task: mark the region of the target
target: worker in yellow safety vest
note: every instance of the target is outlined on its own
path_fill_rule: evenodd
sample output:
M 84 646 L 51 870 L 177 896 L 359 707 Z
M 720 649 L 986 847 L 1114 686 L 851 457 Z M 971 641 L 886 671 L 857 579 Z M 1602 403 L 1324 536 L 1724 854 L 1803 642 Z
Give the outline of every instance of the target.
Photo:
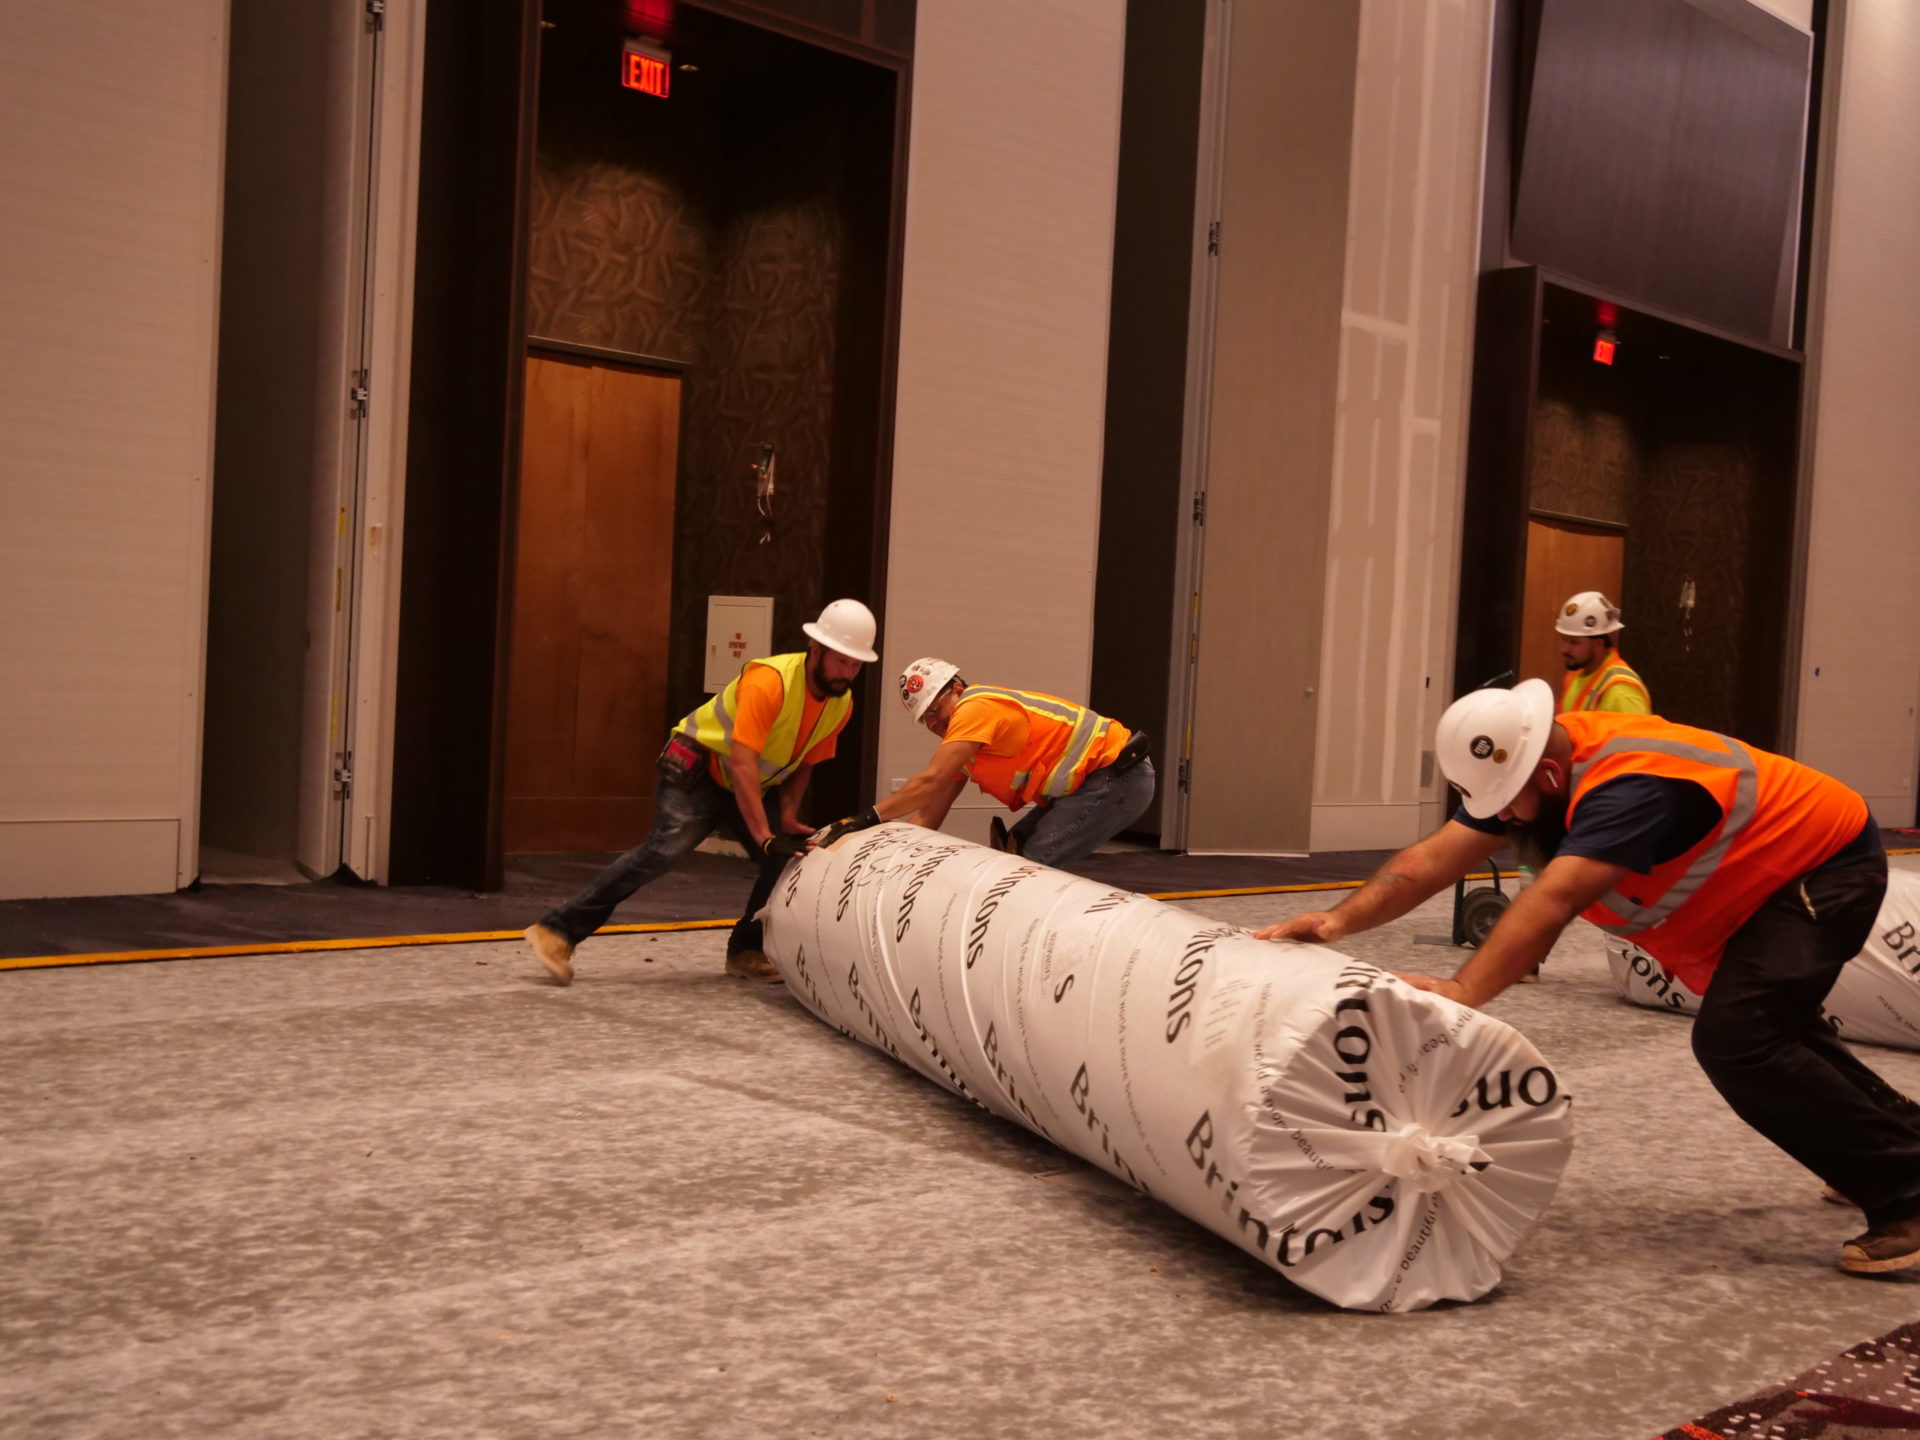
M 1828 1184 L 1825 1196 L 1860 1208 L 1868 1229 L 1840 1247 L 1839 1268 L 1868 1275 L 1920 1265 L 1920 1109 L 1859 1060 L 1821 1017 L 1822 1000 L 1876 926 L 1887 883 L 1887 857 L 1865 799 L 1837 779 L 1730 737 L 1648 715 L 1555 711 L 1551 686 L 1536 678 L 1511 689 L 1483 689 L 1456 701 L 1440 719 L 1433 750 L 1442 772 L 1464 798 L 1458 811 L 1432 835 L 1401 852 L 1341 904 L 1256 931 L 1258 939 L 1332 942 L 1391 921 L 1485 863 L 1517 831 L 1528 831 L 1550 857 L 1452 978 L 1404 973 L 1401 980 L 1469 1006 L 1483 1006 L 1534 968 L 1576 916 L 1638 945 L 1702 1000 L 1690 1035 L 1694 1055 L 1713 1086 L 1742 1120 Z
M 912 662 L 899 677 L 900 696 L 910 715 L 943 740 L 925 771 L 865 812 L 821 829 L 812 844 L 829 845 L 845 833 L 890 819 L 904 819 L 938 829 L 968 779 L 1011 811 L 1029 811 L 1010 830 L 998 816 L 993 819 L 992 844 L 1043 864 L 1056 865 L 1083 858 L 1136 822 L 1152 802 L 1156 785 L 1147 736 L 1070 701 L 1042 693 L 966 683 L 953 663 L 930 657 Z
M 734 681 L 676 725 L 656 764 L 659 771 L 654 826 L 645 840 L 614 862 L 585 890 L 523 932 L 538 959 L 561 985 L 572 982 L 574 948 L 607 922 L 617 904 L 679 862 L 715 829 L 726 825 L 762 865 L 754 891 L 727 944 L 726 971 L 742 978 L 777 980 L 780 974 L 763 953 L 760 923 L 752 918 L 764 906 L 786 861 L 801 852 L 813 830 L 799 816 L 813 767 L 835 754 L 836 739 L 852 712 L 851 684 L 864 664 L 875 661 L 876 620 L 864 604 L 842 598 L 826 606 L 816 621 L 801 626 L 809 641 L 806 651 L 749 660 Z M 780 789 L 777 827 L 763 797 Z
M 1624 628 L 1620 609 L 1598 590 L 1576 594 L 1563 603 L 1554 628 L 1561 637 L 1559 649 L 1566 672 L 1559 709 L 1563 711 L 1596 711 L 1651 714 L 1650 696 L 1642 678 L 1618 655 L 1616 635 Z

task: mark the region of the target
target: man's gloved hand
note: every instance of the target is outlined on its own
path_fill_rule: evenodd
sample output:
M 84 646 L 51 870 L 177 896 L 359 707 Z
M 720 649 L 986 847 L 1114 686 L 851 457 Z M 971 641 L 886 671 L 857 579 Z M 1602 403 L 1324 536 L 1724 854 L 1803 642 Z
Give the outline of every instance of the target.
M 808 844 L 810 848 L 828 848 L 847 834 L 879 824 L 882 820 L 875 807 L 869 806 L 859 814 L 836 821 L 816 832 Z
M 806 836 L 784 834 L 770 837 L 761 844 L 762 858 L 770 863 L 783 864 L 788 860 L 804 853 L 808 849 Z

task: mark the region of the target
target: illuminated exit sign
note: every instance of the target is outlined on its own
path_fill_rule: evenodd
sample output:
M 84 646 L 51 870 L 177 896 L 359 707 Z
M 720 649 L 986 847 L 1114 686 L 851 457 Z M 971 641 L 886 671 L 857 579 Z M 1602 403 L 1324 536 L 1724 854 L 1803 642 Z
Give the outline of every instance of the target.
M 669 97 L 670 81 L 670 57 L 667 52 L 644 46 L 639 42 L 630 40 L 625 43 L 622 56 L 621 82 L 624 87 L 661 98 Z

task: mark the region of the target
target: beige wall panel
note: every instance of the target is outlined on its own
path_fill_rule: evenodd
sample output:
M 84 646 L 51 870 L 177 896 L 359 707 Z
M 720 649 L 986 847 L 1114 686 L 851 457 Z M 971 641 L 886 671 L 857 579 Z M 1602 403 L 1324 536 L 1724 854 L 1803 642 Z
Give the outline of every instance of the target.
M 1811 33 L 1815 0 L 1750 0 L 1755 4 L 1802 30 Z
M 1331 465 L 1311 836 L 1314 850 L 1398 847 L 1417 837 L 1439 815 L 1438 783 L 1421 760 L 1447 695 L 1457 583 L 1472 297 L 1477 265 L 1478 206 L 1491 10 L 1488 0 L 1440 0 L 1420 5 L 1364 0 L 1360 17 L 1335 453 Z
M 1912 825 L 1920 726 L 1920 568 L 1913 559 L 1920 528 L 1920 405 L 1915 404 L 1913 377 L 1920 363 L 1920 117 L 1920 7 L 1907 0 L 1848 0 L 1835 11 L 1841 23 L 1828 178 L 1815 212 L 1825 243 L 1816 250 L 1810 328 L 1811 495 L 1797 754 L 1862 791 L 1883 823 Z
M 0 56 L 0 821 L 130 818 L 143 855 L 164 826 L 181 852 L 159 886 L 117 843 L 77 847 L 60 864 L 64 893 L 103 893 L 136 871 L 150 890 L 192 878 L 204 624 L 207 523 L 225 69 L 225 0 L 113 0 L 96 6 L 12 6 Z M 133 67 L 108 64 L 110 54 L 139 56 Z
M 1090 667 L 1125 0 L 921 0 L 917 21 L 886 622 L 881 638 L 881 783 L 919 773 L 936 744 L 899 706 L 893 678 L 914 657 L 937 653 L 963 666 L 968 678 L 1086 698 Z M 969 787 L 945 828 L 981 839 L 995 803 Z
M 169 819 L 34 822 L 0 821 L 0 899 L 160 893 L 173 891 L 180 822 Z
M 1255 853 L 1302 850 L 1308 843 L 1328 493 L 1332 457 L 1359 0 L 1276 0 L 1233 8 L 1228 49 L 1212 382 L 1206 467 L 1206 521 L 1199 569 L 1200 619 L 1192 705 L 1192 778 L 1185 841 L 1191 851 Z

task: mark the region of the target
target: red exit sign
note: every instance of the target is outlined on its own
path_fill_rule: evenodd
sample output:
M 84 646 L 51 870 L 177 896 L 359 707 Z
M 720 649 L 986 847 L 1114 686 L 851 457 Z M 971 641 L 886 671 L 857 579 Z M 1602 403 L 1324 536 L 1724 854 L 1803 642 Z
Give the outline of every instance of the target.
M 654 54 L 634 48 L 630 43 L 622 54 L 621 82 L 624 87 L 661 98 L 668 98 L 670 89 L 670 64 L 667 56 Z

